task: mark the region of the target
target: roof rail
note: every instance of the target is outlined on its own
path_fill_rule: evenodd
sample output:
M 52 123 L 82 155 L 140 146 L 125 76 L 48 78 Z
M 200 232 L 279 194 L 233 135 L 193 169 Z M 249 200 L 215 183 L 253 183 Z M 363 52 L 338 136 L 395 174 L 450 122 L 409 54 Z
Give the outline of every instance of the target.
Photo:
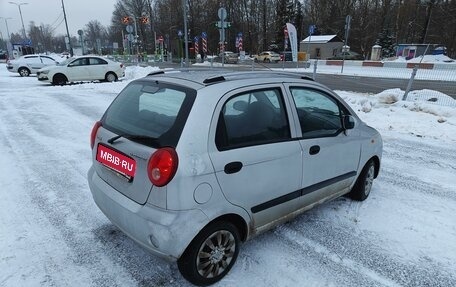
M 219 75 L 205 79 L 203 82 L 205 84 L 210 84 L 222 81 L 241 78 L 248 78 L 249 76 L 254 77 L 269 76 L 274 75 L 278 76 L 282 76 L 301 79 L 306 80 L 314 81 L 314 79 L 308 76 L 294 72 L 271 71 L 247 71 L 245 72 L 233 72 L 227 73 L 223 75 Z
M 149 73 L 148 74 L 147 76 L 159 75 L 160 74 L 165 74 L 165 71 L 163 70 L 159 70 L 157 71 L 153 71 Z

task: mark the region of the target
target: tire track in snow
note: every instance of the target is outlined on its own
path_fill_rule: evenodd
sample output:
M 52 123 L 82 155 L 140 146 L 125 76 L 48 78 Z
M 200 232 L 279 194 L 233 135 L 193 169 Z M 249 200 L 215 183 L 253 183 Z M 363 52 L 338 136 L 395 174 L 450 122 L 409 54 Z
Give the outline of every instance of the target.
M 298 247 L 297 252 L 303 251 L 307 253 L 309 249 L 320 255 L 327 261 L 333 262 L 336 270 L 341 269 L 350 274 L 349 270 L 354 271 L 359 277 L 366 276 L 377 283 L 368 286 L 376 286 L 380 285 L 389 286 L 456 286 L 456 276 L 443 268 L 437 263 L 429 263 L 424 267 L 420 262 L 404 261 L 394 257 L 380 246 L 375 245 L 377 235 L 364 232 L 355 232 L 348 226 L 340 225 L 334 226 L 334 222 L 327 222 L 319 220 L 307 220 L 315 216 L 305 214 L 301 220 L 279 227 L 275 232 L 279 237 L 283 238 Z M 350 286 L 363 286 L 362 281 Z
M 27 113 L 27 108 L 19 104 L 19 110 L 16 110 L 14 117 L 9 118 L 9 129 L 6 130 L 5 137 L 20 162 L 29 162 L 24 168 L 27 175 L 26 184 L 31 187 L 28 195 L 36 206 L 46 217 L 55 230 L 59 232 L 65 243 L 70 249 L 72 253 L 68 255 L 72 263 L 83 267 L 90 275 L 94 286 L 134 286 L 143 281 L 143 277 L 148 275 L 151 279 L 145 285 L 151 286 L 161 276 L 150 267 L 157 265 L 156 259 L 149 254 L 145 257 L 150 259 L 147 265 L 149 269 L 138 275 L 136 267 L 142 265 L 142 259 L 134 265 L 131 261 L 114 260 L 118 255 L 106 256 L 105 245 L 100 244 L 96 233 L 99 225 L 106 224 L 107 220 L 95 206 L 87 186 L 86 174 L 88 165 L 66 161 L 66 152 L 59 152 L 59 145 L 70 145 L 70 151 L 73 147 L 64 138 L 64 133 L 59 137 L 55 137 L 54 131 L 45 127 L 46 120 L 35 121 L 36 113 Z M 88 155 L 82 157 L 82 161 L 90 163 L 90 153 L 89 148 L 84 152 Z M 63 272 L 50 267 L 48 278 L 53 279 L 53 272 Z M 125 252 L 135 254 L 139 247 L 134 245 L 134 248 L 126 249 Z M 59 123 L 56 128 L 61 128 L 68 123 Z M 54 142 L 49 146 L 49 138 L 55 138 Z M 25 127 L 18 130 L 14 127 Z M 84 144 L 79 142 L 75 147 Z M 77 154 L 80 150 L 72 150 Z M 125 237 L 124 241 L 132 241 Z M 88 140 L 86 135 L 84 141 Z M 69 117 L 74 118 L 74 114 Z

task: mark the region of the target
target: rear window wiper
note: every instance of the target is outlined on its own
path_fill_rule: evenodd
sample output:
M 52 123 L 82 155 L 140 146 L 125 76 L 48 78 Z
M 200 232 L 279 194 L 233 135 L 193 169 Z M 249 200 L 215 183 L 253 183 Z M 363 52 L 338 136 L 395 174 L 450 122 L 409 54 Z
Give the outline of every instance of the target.
M 110 138 L 107 142 L 111 144 L 112 144 L 117 140 L 122 137 L 127 139 L 135 141 L 136 140 L 141 141 L 145 141 L 149 142 L 158 143 L 158 138 L 153 137 L 145 135 L 135 135 L 125 134 L 121 134 Z

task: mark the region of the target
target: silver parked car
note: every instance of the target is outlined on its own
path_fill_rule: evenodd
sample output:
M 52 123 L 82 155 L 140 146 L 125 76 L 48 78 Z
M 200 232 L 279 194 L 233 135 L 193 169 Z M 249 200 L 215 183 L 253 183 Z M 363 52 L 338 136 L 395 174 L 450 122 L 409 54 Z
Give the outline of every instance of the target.
M 36 74 L 38 70 L 44 67 L 49 66 L 54 66 L 59 63 L 53 58 L 46 55 L 33 54 L 29 55 L 25 55 L 13 60 L 9 60 L 6 67 L 9 72 L 18 73 L 22 77 L 26 77 L 32 74 Z
M 230 51 L 226 51 L 224 52 L 219 54 L 219 58 L 221 62 L 223 57 L 224 63 L 229 64 L 237 64 L 238 62 L 238 54 Z
M 326 87 L 298 74 L 278 72 L 248 72 L 204 71 L 186 71 L 158 72 L 131 82 L 115 99 L 100 120 L 94 125 L 91 135 L 93 163 L 88 173 L 88 181 L 95 202 L 105 215 L 126 234 L 154 254 L 177 261 L 180 273 L 195 285 L 209 285 L 221 279 L 231 269 L 237 258 L 241 242 L 292 218 L 316 205 L 344 195 L 356 200 L 366 199 L 379 172 L 382 153 L 382 139 L 378 132 L 361 121 L 352 109 L 337 95 Z

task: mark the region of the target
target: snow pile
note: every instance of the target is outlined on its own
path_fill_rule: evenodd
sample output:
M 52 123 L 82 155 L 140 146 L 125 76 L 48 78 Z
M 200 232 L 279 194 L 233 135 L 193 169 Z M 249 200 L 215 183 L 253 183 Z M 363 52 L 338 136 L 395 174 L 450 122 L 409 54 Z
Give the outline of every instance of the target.
M 125 75 L 125 79 L 127 80 L 131 80 L 144 77 L 148 75 L 150 73 L 154 71 L 158 71 L 160 69 L 157 67 L 153 67 L 149 66 L 145 67 L 135 66 L 129 66 L 126 68 Z
M 380 130 L 381 133 L 386 132 L 396 132 L 400 134 L 407 134 L 420 137 L 427 137 L 448 142 L 456 142 L 455 134 L 456 136 L 456 101 L 450 97 L 436 91 L 423 90 L 410 92 L 407 101 L 401 101 L 404 91 L 399 89 L 390 89 L 377 94 L 358 94 L 342 91 L 336 91 L 357 113 L 360 118 L 368 124 Z M 432 99 L 432 101 L 427 101 L 423 99 Z
M 393 62 L 399 62 L 420 63 L 452 63 L 456 64 L 456 62 L 452 59 L 445 55 L 426 55 L 423 57 L 424 56 L 419 56 L 408 60 L 404 57 L 400 56 L 393 60 Z
M 409 63 L 436 63 L 443 62 L 448 63 L 452 62 L 452 63 L 456 64 L 456 62 L 452 59 L 444 55 L 425 55 L 423 56 L 425 57 L 421 56 L 408 60 Z

